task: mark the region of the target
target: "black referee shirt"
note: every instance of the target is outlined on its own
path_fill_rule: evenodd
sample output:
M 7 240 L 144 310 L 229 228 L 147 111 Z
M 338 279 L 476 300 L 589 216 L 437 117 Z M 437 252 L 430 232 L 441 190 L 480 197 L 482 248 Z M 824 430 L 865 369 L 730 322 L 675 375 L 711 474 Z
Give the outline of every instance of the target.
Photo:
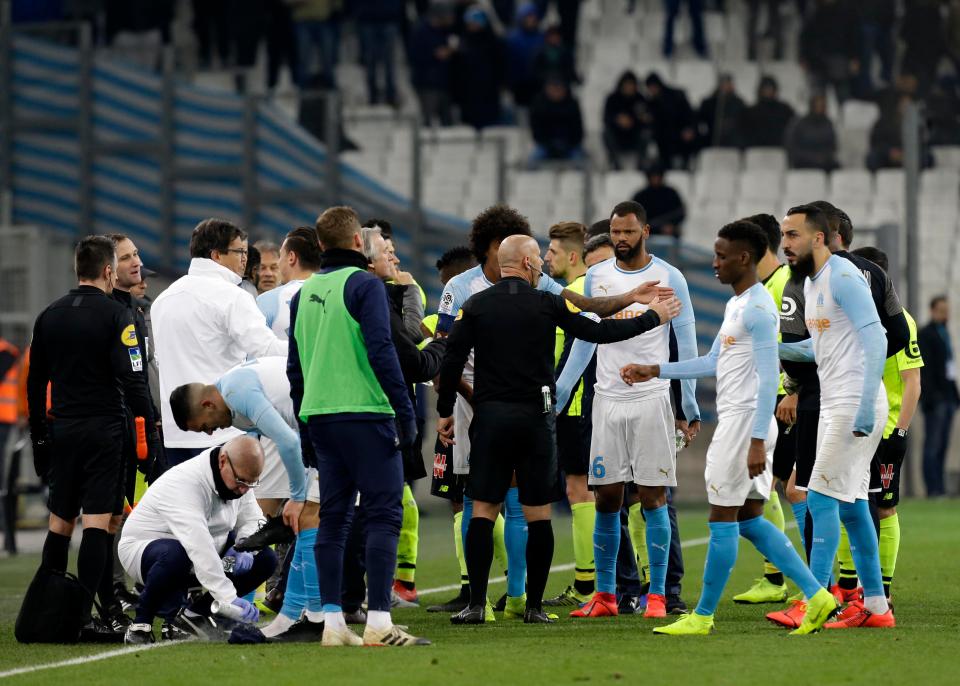
M 34 437 L 46 436 L 46 386 L 52 381 L 52 415 L 56 418 L 72 419 L 109 416 L 124 417 L 126 405 L 135 416 L 152 417 L 151 400 L 143 372 L 144 354 L 130 311 L 96 287 L 81 285 L 47 307 L 38 317 L 34 327 L 28 381 L 28 399 L 31 431 Z
M 659 316 L 651 310 L 634 319 L 593 321 L 590 317 L 571 312 L 560 296 L 537 290 L 519 277 L 508 277 L 489 288 L 470 297 L 462 307 L 462 314 L 453 325 L 439 377 L 438 413 L 442 418 L 452 415 L 457 385 L 470 352 L 474 350 L 475 381 L 473 398 L 475 404 L 492 401 L 543 405 L 542 386 L 549 387 L 552 397 L 555 393 L 554 364 L 555 329 L 559 326 L 570 336 L 593 343 L 611 343 L 636 336 L 660 325 Z

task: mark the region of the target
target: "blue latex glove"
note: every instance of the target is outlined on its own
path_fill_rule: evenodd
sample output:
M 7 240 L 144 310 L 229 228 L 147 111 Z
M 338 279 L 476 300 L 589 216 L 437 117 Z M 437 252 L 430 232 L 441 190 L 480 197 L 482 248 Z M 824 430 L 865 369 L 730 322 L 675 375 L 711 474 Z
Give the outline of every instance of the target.
M 225 557 L 231 556 L 235 558 L 235 562 L 232 574 L 236 575 L 246 573 L 252 568 L 254 560 L 254 555 L 250 552 L 237 552 L 232 546 L 225 555 Z
M 256 623 L 259 619 L 259 611 L 257 607 L 245 599 L 240 597 L 238 597 L 232 601 L 232 605 L 240 609 L 243 613 L 242 620 L 248 623 Z M 251 555 L 248 553 L 242 553 L 239 555 Z

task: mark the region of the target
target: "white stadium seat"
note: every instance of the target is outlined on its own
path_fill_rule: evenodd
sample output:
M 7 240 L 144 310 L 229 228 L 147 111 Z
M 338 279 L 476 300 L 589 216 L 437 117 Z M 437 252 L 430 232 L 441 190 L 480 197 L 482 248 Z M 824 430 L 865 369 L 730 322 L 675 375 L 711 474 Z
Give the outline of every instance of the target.
M 786 152 L 783 148 L 771 147 L 756 147 L 747 149 L 744 155 L 744 167 L 748 170 L 768 170 L 781 172 L 786 170 L 787 166 Z
M 785 178 L 785 202 L 791 206 L 824 198 L 827 194 L 827 178 L 826 173 L 820 170 L 789 170 Z
M 700 153 L 699 160 L 699 172 L 713 172 L 736 173 L 740 171 L 740 152 L 734 149 L 720 148 L 706 148 Z

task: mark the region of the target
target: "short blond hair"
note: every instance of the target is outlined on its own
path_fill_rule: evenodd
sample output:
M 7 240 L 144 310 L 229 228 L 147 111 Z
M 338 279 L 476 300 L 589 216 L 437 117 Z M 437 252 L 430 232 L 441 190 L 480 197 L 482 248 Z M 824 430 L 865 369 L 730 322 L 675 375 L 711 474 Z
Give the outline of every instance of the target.
M 318 240 L 324 250 L 335 248 L 351 248 L 353 236 L 360 233 L 361 227 L 358 215 L 352 208 L 345 206 L 335 206 L 327 209 L 317 218 L 315 226 Z

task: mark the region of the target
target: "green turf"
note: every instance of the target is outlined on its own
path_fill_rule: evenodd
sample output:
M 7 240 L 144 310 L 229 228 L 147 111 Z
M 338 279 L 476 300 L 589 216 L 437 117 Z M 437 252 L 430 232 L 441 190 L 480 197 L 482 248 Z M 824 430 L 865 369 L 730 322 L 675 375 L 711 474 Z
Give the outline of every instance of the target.
M 902 506 L 903 541 L 895 586 L 898 628 L 891 631 L 849 631 L 791 638 L 762 619 L 771 606 L 735 606 L 728 598 L 747 587 L 762 568 L 759 556 L 745 545 L 718 613 L 715 635 L 682 639 L 654 636 L 649 628 L 664 621 L 629 617 L 579 622 L 564 618 L 555 626 L 529 626 L 500 618 L 495 625 L 454 629 L 445 617 L 418 610 L 395 611 L 395 619 L 436 642 L 432 647 L 404 649 L 324 649 L 311 645 L 241 647 L 194 643 L 13 677 L 12 683 L 71 683 L 199 684 L 214 681 L 272 684 L 323 682 L 338 684 L 548 684 L 650 680 L 654 683 L 735 684 L 955 683 L 960 629 L 960 590 L 955 579 L 960 566 L 957 528 L 960 503 L 909 501 Z M 0 562 L 0 671 L 96 653 L 91 646 L 20 646 L 13 640 L 12 627 L 20 599 L 37 559 L 29 556 Z M 418 583 L 421 590 L 455 582 L 458 572 L 450 551 L 451 525 L 444 515 L 423 518 Z M 684 549 L 687 574 L 683 597 L 692 605 L 696 601 L 706 548 L 702 545 Z M 681 529 L 687 541 L 706 535 L 705 510 L 681 511 Z M 572 561 L 568 518 L 555 521 L 557 540 L 556 564 Z M 549 591 L 556 592 L 571 581 L 571 571 L 552 574 Z M 437 602 L 451 594 L 443 592 L 423 599 Z M 491 596 L 505 587 L 492 585 Z

